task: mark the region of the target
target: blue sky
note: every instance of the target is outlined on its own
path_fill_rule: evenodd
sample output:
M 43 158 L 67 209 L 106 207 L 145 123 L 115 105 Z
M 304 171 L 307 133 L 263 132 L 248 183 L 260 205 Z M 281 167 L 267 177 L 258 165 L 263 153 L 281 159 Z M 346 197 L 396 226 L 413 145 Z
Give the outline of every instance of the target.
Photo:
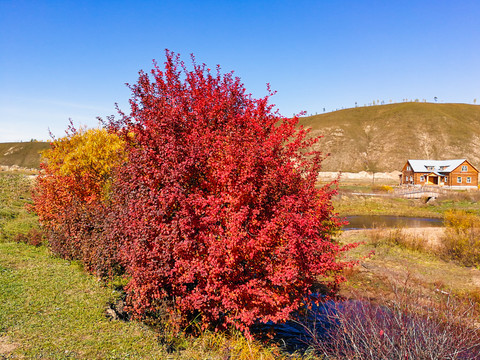
M 62 136 L 70 118 L 77 124 L 97 126 L 96 117 L 115 114 L 115 102 L 126 112 L 130 92 L 125 83 L 135 83 L 139 70 L 151 70 L 153 59 L 163 63 L 165 48 L 178 52 L 187 63 L 192 52 L 199 63 L 205 63 L 212 68 L 219 64 L 224 72 L 233 70 L 243 81 L 247 90 L 257 97 L 266 95 L 266 83 L 278 92 L 271 100 L 284 116 L 303 111 L 314 113 L 367 104 L 375 100 L 401 102 L 404 98 L 443 102 L 480 103 L 480 1 L 468 1 L 280 1 L 245 0 L 233 1 L 184 0 L 170 1 L 81 1 L 42 1 L 0 0 L 0 142 L 36 139 L 49 140 L 49 130 L 57 136 Z

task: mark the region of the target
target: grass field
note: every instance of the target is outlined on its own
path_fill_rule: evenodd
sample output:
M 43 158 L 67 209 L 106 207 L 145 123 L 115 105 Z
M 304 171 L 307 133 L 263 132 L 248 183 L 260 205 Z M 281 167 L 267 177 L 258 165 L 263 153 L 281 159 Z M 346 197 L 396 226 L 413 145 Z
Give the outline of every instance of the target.
M 115 320 L 107 316 L 107 308 L 122 295 L 115 288 L 85 273 L 79 263 L 65 260 L 54 257 L 45 245 L 35 246 L 14 242 L 18 234 L 25 234 L 38 227 L 36 216 L 25 210 L 25 205 L 31 201 L 29 194 L 31 179 L 26 175 L 1 173 L 0 178 L 0 321 L 0 359 L 206 359 L 320 359 L 312 353 L 302 354 L 289 354 L 278 347 L 248 340 L 236 331 L 228 334 L 204 332 L 199 337 L 192 337 L 160 327 L 152 327 L 140 322 Z M 435 299 L 439 293 L 446 293 L 457 298 L 480 302 L 480 273 L 478 269 L 465 267 L 442 258 L 430 249 L 392 240 L 387 230 L 378 230 L 377 232 L 361 231 L 344 232 L 339 239 L 340 243 L 362 242 L 360 246 L 350 252 L 348 258 L 359 261 L 358 265 L 346 273 L 348 281 L 342 287 L 341 294 L 348 297 L 361 297 L 376 301 L 390 299 L 394 296 L 393 287 L 399 284 L 407 284 L 409 288 Z M 418 213 L 441 214 L 443 209 L 461 206 L 473 210 L 479 210 L 474 200 L 461 197 L 448 199 L 445 204 L 439 203 L 438 208 L 432 209 L 423 204 L 402 203 L 399 199 L 364 201 L 362 209 L 368 212 L 379 207 L 386 213 L 399 206 L 404 212 L 418 205 Z M 350 195 L 342 194 L 336 201 L 337 208 L 346 215 L 362 204 L 340 197 Z
M 164 353 L 161 345 L 156 340 L 156 334 L 141 324 L 132 322 L 110 321 L 105 315 L 107 304 L 113 301 L 118 294 L 107 287 L 103 287 L 93 277 L 87 276 L 77 264 L 52 257 L 47 248 L 13 243 L 1 243 L 0 248 L 0 271 L 2 275 L 0 279 L 0 300 L 2 304 L 0 311 L 1 334 L 4 339 L 3 343 L 10 343 L 14 348 L 13 353 L 30 358 L 41 357 L 50 358 L 115 359 L 142 358 L 161 358 Z

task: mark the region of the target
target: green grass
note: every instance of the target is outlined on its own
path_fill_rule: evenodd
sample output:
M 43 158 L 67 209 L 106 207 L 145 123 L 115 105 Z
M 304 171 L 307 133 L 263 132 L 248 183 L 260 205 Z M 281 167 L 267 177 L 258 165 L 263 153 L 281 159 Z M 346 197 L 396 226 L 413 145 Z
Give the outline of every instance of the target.
M 15 235 L 20 233 L 25 234 L 31 229 L 38 226 L 37 217 L 26 209 L 27 205 L 31 203 L 31 196 L 30 192 L 33 181 L 31 177 L 21 174 L 7 173 L 0 173 L 0 242 L 12 240 Z
M 13 354 L 30 358 L 50 358 L 61 359 L 65 358 L 98 359 L 161 358 L 166 354 L 157 340 L 155 332 L 140 323 L 132 322 L 110 321 L 105 315 L 107 304 L 115 299 L 118 295 L 115 291 L 103 286 L 92 276 L 87 276 L 77 264 L 52 257 L 45 247 L 34 247 L 23 244 L 4 243 L 0 245 L 0 264 L 1 268 L 0 289 L 0 320 L 1 328 L 0 336 L 6 336 L 18 345 Z

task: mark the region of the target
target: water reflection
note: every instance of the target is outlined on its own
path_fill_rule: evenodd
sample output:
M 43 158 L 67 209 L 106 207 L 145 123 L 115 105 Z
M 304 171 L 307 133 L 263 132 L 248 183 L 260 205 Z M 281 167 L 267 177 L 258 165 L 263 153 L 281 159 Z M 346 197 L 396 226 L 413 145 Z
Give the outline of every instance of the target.
M 304 352 L 312 343 L 314 338 L 321 339 L 326 333 L 331 326 L 336 326 L 331 321 L 332 314 L 336 312 L 340 303 L 336 303 L 332 300 L 317 304 L 312 301 L 308 309 L 305 307 L 292 317 L 296 320 L 289 320 L 284 323 L 276 323 L 270 322 L 266 324 L 260 324 L 253 327 L 253 332 L 257 334 L 269 334 L 273 342 L 283 346 L 288 352 L 292 353 L 297 351 Z
M 339 324 L 339 312 L 351 311 L 362 314 L 362 310 L 366 303 L 360 300 L 348 300 L 336 301 L 330 300 L 317 304 L 312 300 L 310 305 L 299 310 L 299 312 L 293 315 L 293 320 L 286 321 L 285 323 L 274 323 L 260 324 L 253 327 L 252 331 L 258 335 L 271 334 L 271 340 L 282 347 L 287 351 L 291 353 L 298 352 L 302 353 L 317 342 L 328 341 L 331 331 L 335 329 Z

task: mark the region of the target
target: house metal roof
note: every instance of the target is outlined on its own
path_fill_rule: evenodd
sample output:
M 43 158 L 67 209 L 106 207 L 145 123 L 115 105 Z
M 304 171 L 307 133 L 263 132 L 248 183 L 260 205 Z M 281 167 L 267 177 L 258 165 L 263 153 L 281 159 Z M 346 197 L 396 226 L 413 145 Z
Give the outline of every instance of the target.
M 443 173 L 447 173 L 451 172 L 465 161 L 467 159 L 455 159 L 453 160 L 408 160 L 408 162 L 412 168 L 413 172 L 428 172 Z

